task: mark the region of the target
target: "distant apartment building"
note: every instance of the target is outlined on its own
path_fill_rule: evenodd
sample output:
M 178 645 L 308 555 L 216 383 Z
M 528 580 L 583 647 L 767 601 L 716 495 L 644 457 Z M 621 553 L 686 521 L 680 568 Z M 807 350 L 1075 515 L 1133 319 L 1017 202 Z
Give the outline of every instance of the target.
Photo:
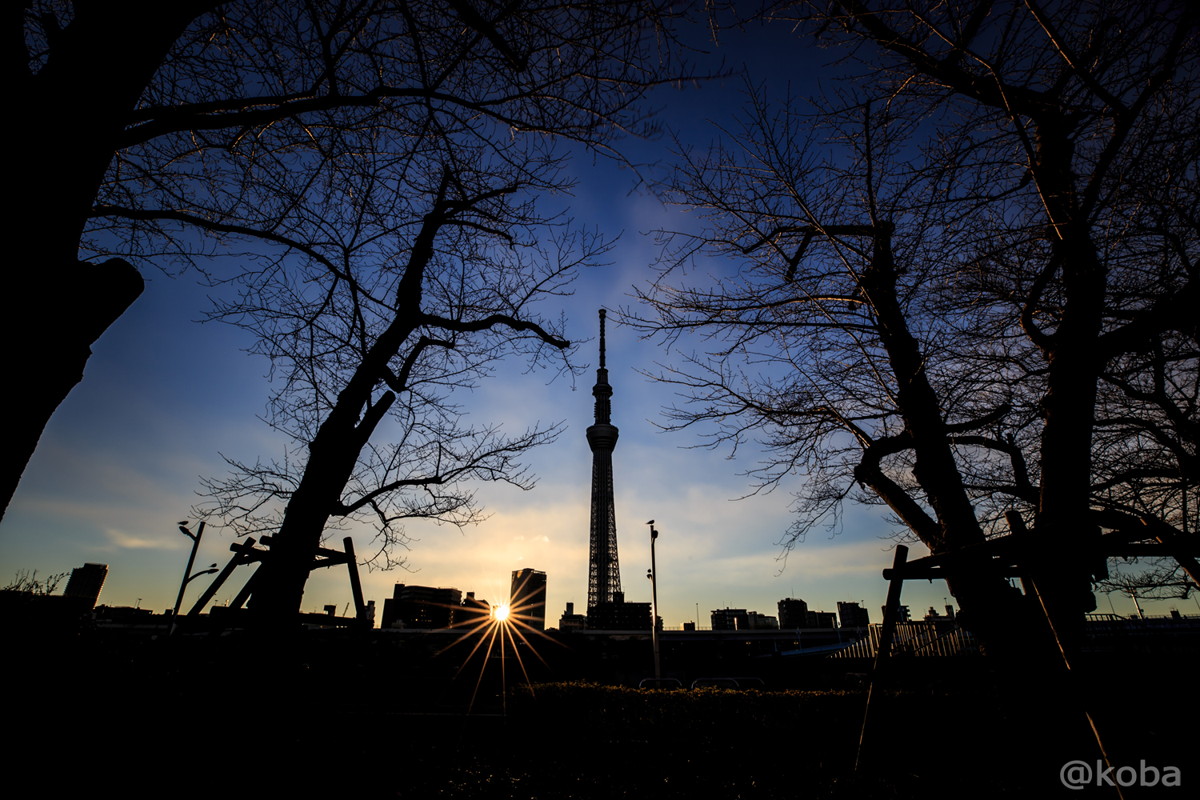
M 558 624 L 558 628 L 562 631 L 586 629 L 588 619 L 586 615 L 575 613 L 574 602 L 568 602 Z
M 780 627 L 785 629 L 809 627 L 808 622 L 808 607 L 806 602 L 801 599 L 793 598 L 780 599 L 777 605 L 778 613 L 778 619 Z
M 587 628 L 593 630 L 634 630 L 647 631 L 651 630 L 651 602 L 624 602 L 624 592 L 613 592 L 613 602 L 600 602 L 589 610 L 587 617 Z
M 846 628 L 852 628 L 865 627 L 869 626 L 869 615 L 867 609 L 862 607 L 856 602 L 845 602 L 839 601 L 837 604 L 839 618 L 841 627 Z
M 923 620 L 930 621 L 953 621 L 955 618 L 955 611 L 952 604 L 948 604 L 944 606 L 946 612 L 944 616 L 939 613 L 932 605 L 925 615 Z
M 749 630 L 748 614 L 746 609 L 726 608 L 712 610 L 710 613 L 711 627 L 713 631 L 726 630 Z
M 747 621 L 747 628 L 753 630 L 778 630 L 780 627 L 777 616 L 768 615 L 753 611 L 748 611 L 746 615 Z
M 786 598 L 778 601 L 778 619 L 779 627 L 783 629 L 813 628 L 828 629 L 838 628 L 837 615 L 831 612 L 817 611 L 810 610 L 806 602 L 797 598 Z
M 64 596 L 77 598 L 87 603 L 89 609 L 95 607 L 108 573 L 108 564 L 85 563 L 84 566 L 73 569 L 64 592 Z
M 517 620 L 537 630 L 545 630 L 547 577 L 545 572 L 527 568 L 511 572 L 510 598 L 509 603 L 511 612 Z
M 457 611 L 462 604 L 462 595 L 459 589 L 413 586 L 397 583 L 394 588 L 393 597 L 384 600 L 381 628 L 403 628 L 432 629 L 447 628 L 454 624 Z
M 454 615 L 454 626 L 459 627 L 472 627 L 478 623 L 485 622 L 491 618 L 491 605 L 486 599 L 476 599 L 475 592 L 471 591 L 466 593 Z
M 806 616 L 807 624 L 805 627 L 811 628 L 834 629 L 838 627 L 836 614 L 832 612 L 818 611 L 809 611 Z
M 750 630 L 778 630 L 780 626 L 777 616 L 763 614 L 756 611 L 736 608 L 715 609 L 710 612 L 711 627 L 713 631 Z

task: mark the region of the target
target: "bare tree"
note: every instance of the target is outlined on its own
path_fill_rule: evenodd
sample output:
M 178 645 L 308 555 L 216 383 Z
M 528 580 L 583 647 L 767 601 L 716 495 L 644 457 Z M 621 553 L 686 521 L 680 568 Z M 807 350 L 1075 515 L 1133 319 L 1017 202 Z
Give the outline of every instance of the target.
M 281 387 L 271 402 L 271 423 L 294 439 L 296 449 L 281 463 L 237 464 L 232 478 L 207 482 L 218 515 L 244 533 L 268 531 L 274 536 L 270 557 L 254 577 L 252 607 L 271 621 L 286 621 L 298 608 L 314 555 L 330 524 L 353 520 L 371 522 L 378 533 L 376 556 L 389 566 L 393 549 L 405 543 L 403 520 L 423 517 L 462 526 L 479 520 L 470 485 L 481 480 L 505 481 L 529 489 L 533 481 L 517 461 L 526 450 L 556 437 L 557 427 L 535 427 L 509 437 L 492 425 L 464 427 L 453 392 L 471 387 L 494 370 L 506 368 L 505 355 L 524 354 L 533 367 L 569 347 L 558 331 L 535 316 L 534 303 L 565 292 L 577 269 L 596 262 L 608 246 L 598 237 L 568 228 L 566 221 L 538 217 L 520 179 L 504 183 L 500 170 L 471 174 L 464 165 L 444 169 L 425 197 L 425 214 L 400 214 L 403 204 L 417 205 L 408 182 L 378 226 L 358 203 L 347 202 L 350 220 L 330 208 L 312 210 L 332 234 L 319 246 L 295 243 L 264 269 L 239 275 L 240 298 L 217 309 L 219 317 L 255 332 L 262 352 L 271 358 Z M 390 242 L 391 253 L 374 252 L 381 239 Z
M 1129 540 L 1195 542 L 1197 358 L 1197 113 L 1200 109 L 1194 11 L 1153 9 L 1137 3 L 1076 4 L 912 3 L 883 8 L 845 3 L 775 5 L 770 16 L 852 48 L 866 64 L 848 93 L 820 102 L 808 115 L 757 94 L 738 128 L 710 153 L 687 152 L 666 193 L 675 201 L 706 214 L 703 232 L 671 236 L 664 275 L 645 297 L 659 314 L 642 325 L 673 342 L 693 330 L 716 344 L 662 376 L 685 387 L 692 403 L 674 411 L 677 427 L 716 423 L 715 445 L 761 435 L 776 456 L 759 473 L 765 485 L 804 475 L 790 545 L 815 524 L 833 524 L 847 499 L 885 504 L 905 530 L 938 554 L 959 554 L 947 563 L 949 584 L 971 624 L 998 650 L 1020 647 L 1013 624 L 1027 604 L 990 566 L 979 545 L 1014 524 L 1028 528 L 1035 547 L 1025 560 L 1051 618 L 1068 641 L 1094 603 L 1090 583 L 1106 574 L 1099 537 L 1105 529 Z M 685 276 L 690 264 L 715 263 L 718 274 L 705 285 Z
M 396 14 L 339 19 L 310 68 L 324 76 L 330 59 L 344 64 L 331 91 L 373 100 L 318 109 L 248 131 L 222 126 L 159 140 L 121 154 L 94 214 L 101 225 L 96 246 L 112 241 L 190 264 L 213 252 L 242 254 L 242 266 L 233 276 L 210 275 L 234 295 L 217 306 L 216 318 L 252 330 L 278 381 L 269 420 L 295 444 L 281 462 L 233 463 L 233 477 L 208 482 L 214 512 L 243 533 L 272 531 L 272 549 L 253 579 L 252 609 L 269 624 L 286 624 L 298 609 L 315 554 L 328 528 L 352 520 L 370 521 L 379 533 L 377 555 L 386 563 L 404 539 L 403 520 L 421 517 L 462 525 L 479 519 L 468 484 L 499 479 L 527 488 L 532 482 L 518 462 L 524 450 L 555 437 L 557 428 L 536 426 L 512 437 L 491 426 L 465 426 L 454 403 L 453 390 L 471 387 L 515 353 L 533 368 L 568 349 L 560 327 L 538 317 L 536 302 L 565 292 L 578 269 L 596 263 L 609 244 L 546 207 L 545 193 L 569 189 L 560 139 L 603 150 L 621 126 L 640 123 L 631 104 L 656 80 L 644 21 L 629 7 L 590 3 L 499 9 L 488 23 L 467 4 L 415 8 L 402 4 Z M 285 85 L 307 56 L 277 37 L 269 83 Z M 249 37 L 263 23 L 251 14 L 232 28 Z M 292 25 L 321 27 L 308 11 L 296 10 Z M 217 70 L 231 94 L 246 77 Z M 191 92 L 189 81 L 173 80 L 171 91 Z M 165 108 L 181 104 L 170 96 L 152 100 Z M 196 59 L 207 59 L 208 38 Z
M 9 37 L 23 42 L 9 49 L 22 133 L 10 185 L 18 199 L 10 213 L 16 248 L 5 297 L 3 370 L 23 391 L 13 392 L 0 450 L 0 508 L 6 508 L 46 422 L 83 373 L 92 344 L 141 292 L 142 281 L 133 263 L 170 268 L 172 257 L 205 255 L 184 238 L 162 237 L 191 216 L 207 215 L 210 223 L 249 224 L 286 235 L 290 211 L 271 187 L 274 176 L 303 170 L 317 182 L 333 163 L 351 173 L 356 152 L 411 152 L 413 141 L 429 141 L 429 134 L 519 137 L 548 132 L 597 146 L 614 126 L 636 124 L 631 108 L 659 67 L 644 47 L 663 11 L 658 3 L 353 2 L 325 0 L 270 3 L 201 1 L 108 3 L 31 0 L 8 6 Z M 122 222 L 144 212 L 146 224 L 131 234 Z M 47 296 L 46 285 L 55 287 L 46 305 L 30 300 Z
M 1120 592 L 1136 602 L 1139 599 L 1170 600 L 1187 600 L 1196 590 L 1195 583 L 1178 562 L 1172 559 L 1156 559 L 1148 560 L 1136 559 L 1128 563 L 1120 562 L 1111 567 L 1108 577 L 1098 583 L 1098 588 L 1105 593 Z M 1140 604 L 1136 604 L 1140 612 Z

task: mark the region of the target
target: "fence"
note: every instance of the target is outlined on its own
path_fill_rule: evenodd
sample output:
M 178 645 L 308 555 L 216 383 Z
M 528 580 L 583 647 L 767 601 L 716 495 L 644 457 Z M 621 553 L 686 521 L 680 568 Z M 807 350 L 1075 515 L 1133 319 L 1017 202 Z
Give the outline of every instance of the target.
M 918 656 L 922 657 L 945 656 L 979 655 L 979 648 L 971 634 L 952 623 L 938 622 L 913 621 L 896 624 L 890 656 Z M 866 637 L 853 645 L 837 652 L 833 657 L 842 658 L 874 658 L 878 651 L 882 628 L 882 624 L 873 624 L 868 627 Z

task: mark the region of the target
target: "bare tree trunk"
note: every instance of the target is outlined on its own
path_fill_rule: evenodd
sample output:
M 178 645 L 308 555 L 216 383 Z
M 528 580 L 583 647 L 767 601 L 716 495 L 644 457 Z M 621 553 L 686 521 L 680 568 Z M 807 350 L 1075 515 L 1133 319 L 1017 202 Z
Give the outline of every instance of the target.
M 35 275 L 29 270 L 8 280 L 2 316 L 4 320 L 0 340 L 4 349 L 0 371 L 14 389 L 7 393 L 8 417 L 0 432 L 0 519 L 12 498 L 23 473 L 50 418 L 67 395 L 82 378 L 93 342 L 128 308 L 144 289 L 140 274 L 127 262 L 115 258 L 97 266 L 71 260 L 53 268 L 43 261 Z M 51 292 L 55 294 L 52 309 L 34 300 Z
M 1080 557 L 1098 544 L 1099 528 L 1089 521 L 1092 495 L 1092 456 L 1098 380 L 1104 363 L 1098 346 L 1104 312 L 1106 273 L 1098 258 L 1086 215 L 1081 211 L 1076 177 L 1070 169 L 1075 157 L 1070 127 L 1055 114 L 1038 119 L 1038 161 L 1034 169 L 1054 238 L 1051 243 L 1052 259 L 1047 269 L 1061 268 L 1064 301 L 1058 326 L 1048 337 L 1038 334 L 1048 361 L 1047 389 L 1042 400 L 1044 424 L 1041 441 L 1041 485 L 1035 529 L 1042 546 L 1033 570 L 1048 615 L 1064 645 L 1072 649 L 1082 636 L 1084 615 L 1096 608 L 1090 581 L 1105 574 L 1105 560 Z
M 275 628 L 286 627 L 300 610 L 304 589 L 327 521 L 342 506 L 342 494 L 353 473 L 361 451 L 397 396 L 389 390 L 372 403 L 372 394 L 389 373 L 389 363 L 413 333 L 421 319 L 421 303 L 425 270 L 433 254 L 434 241 L 445 220 L 443 205 L 450 175 L 445 173 L 432 211 L 426 216 L 413 244 L 405 272 L 395 292 L 395 317 L 366 352 L 310 444 L 308 459 L 298 486 L 288 502 L 280 528 L 272 543 L 270 555 L 255 574 L 251 606 L 262 625 Z M 404 390 L 405 374 L 392 379 L 396 391 Z M 409 358 L 409 366 L 421 350 L 418 344 Z
M 334 408 L 320 426 L 309 448 L 309 457 L 299 484 L 289 500 L 280 529 L 274 538 L 269 555 L 255 575 L 251 607 L 262 625 L 275 628 L 286 627 L 300 610 L 304 589 L 327 522 L 342 507 L 342 494 L 353 473 L 362 449 L 397 396 L 390 390 L 371 403 L 372 390 L 381 381 L 389 360 L 413 332 L 412 315 L 402 314 L 376 342 L 339 395 Z M 423 262 L 418 266 L 411 265 L 401 285 L 400 296 L 407 295 L 410 303 L 419 304 Z
M 960 472 L 938 396 L 925 371 L 925 358 L 919 343 L 911 332 L 897 293 L 897 276 L 891 248 L 892 226 L 876 223 L 872 261 L 862 277 L 862 290 L 870 303 L 882 343 L 897 381 L 896 403 L 905 425 L 903 441 L 914 452 L 913 474 L 937 517 L 935 521 L 908 519 L 934 555 L 953 554 L 967 547 L 980 545 L 986 540 Z M 1019 635 L 1023 621 L 1021 598 L 1004 577 L 990 569 L 987 558 L 957 562 L 949 568 L 947 582 L 960 607 L 963 624 L 976 635 L 990 654 L 1008 657 L 1027 652 L 1029 646 Z M 874 485 L 883 497 L 900 495 L 878 469 Z
M 76 261 L 80 238 L 108 166 L 122 139 L 128 117 L 171 46 L 193 18 L 219 3 L 199 1 L 168 3 L 141 0 L 116 4 L 74 3 L 74 18 L 49 41 L 46 62 L 31 73 L 25 46 L 12 46 L 8 65 L 23 133 L 20 152 L 9 160 L 11 188 L 15 189 L 9 266 L 0 334 L 0 372 L 22 388 L 9 394 L 10 420 L 0 436 L 0 517 L 5 511 L 49 418 L 82 377 L 91 346 L 140 294 L 144 285 L 136 269 L 118 258 L 96 266 Z M 24 35 L 24 4 L 10 4 L 5 20 L 9 43 Z
M 294 623 L 301 608 L 303 595 L 327 522 L 340 500 L 343 489 L 357 458 L 357 449 L 347 452 L 348 448 L 336 443 L 337 436 L 353 432 L 342 430 L 343 426 L 325 425 L 318 436 L 320 443 L 333 442 L 333 447 L 313 447 L 321 456 L 313 456 L 301 482 L 289 502 L 283 522 L 271 545 L 270 552 L 254 576 L 253 593 L 250 606 L 259 625 L 269 628 L 283 629 Z

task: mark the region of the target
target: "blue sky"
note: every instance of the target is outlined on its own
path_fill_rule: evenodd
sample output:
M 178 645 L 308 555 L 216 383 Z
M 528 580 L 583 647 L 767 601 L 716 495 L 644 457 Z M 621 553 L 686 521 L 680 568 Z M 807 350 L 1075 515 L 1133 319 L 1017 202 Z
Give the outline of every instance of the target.
M 266 362 L 246 354 L 248 334 L 224 325 L 198 323 L 211 301 L 193 276 L 168 277 L 148 267 L 146 293 L 97 343 L 84 379 L 54 415 L 0 528 L 0 581 L 28 569 L 43 576 L 94 561 L 111 566 L 101 602 L 161 609 L 171 607 L 191 542 L 176 530 L 176 522 L 189 517 L 201 476 L 223 475 L 222 455 L 248 460 L 281 456 L 283 443 L 258 419 L 267 401 Z M 805 478 L 795 475 L 773 492 L 735 501 L 753 487 L 742 474 L 755 464 L 752 448 L 730 460 L 726 451 L 695 450 L 695 433 L 662 433 L 660 409 L 674 401 L 673 390 L 636 372 L 675 357 L 610 319 L 608 338 L 614 421 L 622 433 L 614 457 L 618 535 L 624 588 L 628 600 L 650 600 L 648 519 L 657 521 L 660 613 L 670 628 L 720 607 L 742 607 L 773 614 L 779 598 L 800 596 L 816 609 L 834 610 L 839 600 L 862 601 L 877 622 L 887 586 L 879 573 L 892 562 L 890 529 L 877 508 L 849 507 L 838 536 L 815 531 L 783 560 L 779 542 L 790 523 L 790 494 Z M 504 484 L 479 486 L 478 495 L 491 517 L 466 530 L 429 523 L 410 524 L 409 570 L 363 571 L 365 596 L 381 605 L 395 582 L 456 587 L 498 602 L 507 591 L 510 571 L 528 566 L 548 572 L 548 616 L 556 620 L 567 602 L 586 606 L 590 456 L 583 430 L 591 423 L 593 370 L 575 379 L 532 373 L 516 362 L 461 400 L 474 422 L 500 422 L 513 434 L 539 421 L 566 421 L 559 440 L 529 454 L 527 462 L 541 480 L 529 493 Z M 560 301 L 572 340 L 595 338 L 597 307 L 630 307 L 632 287 L 650 281 L 657 250 L 651 231 L 691 224 L 647 192 L 634 191 L 635 174 L 584 158 L 574 165 L 580 182 L 570 206 L 574 217 L 621 237 L 610 266 L 581 276 L 574 296 Z M 744 65 L 801 95 L 813 91 L 823 55 L 800 49 L 783 29 L 750 35 L 727 32 L 713 55 L 735 70 Z M 742 77 L 738 75 L 697 88 L 659 90 L 652 99 L 684 139 L 703 146 L 715 135 L 711 122 L 719 122 L 741 102 Z M 315 572 L 304 597 L 306 611 L 332 603 L 344 608 L 351 598 L 344 570 Z M 629 156 L 658 170 L 669 165 L 668 141 L 627 142 Z M 916 613 L 949 596 L 943 583 L 906 585 L 904 600 Z M 225 563 L 233 536 L 210 526 L 197 564 Z M 1099 597 L 1100 611 L 1133 612 L 1128 599 Z M 578 360 L 594 368 L 595 341 L 583 345 Z M 359 553 L 370 551 L 370 531 L 355 530 Z M 230 599 L 248 575 L 241 574 L 217 597 Z M 1147 603 L 1149 613 L 1165 613 L 1172 603 Z M 545 306 L 544 315 L 557 318 L 560 307 Z

